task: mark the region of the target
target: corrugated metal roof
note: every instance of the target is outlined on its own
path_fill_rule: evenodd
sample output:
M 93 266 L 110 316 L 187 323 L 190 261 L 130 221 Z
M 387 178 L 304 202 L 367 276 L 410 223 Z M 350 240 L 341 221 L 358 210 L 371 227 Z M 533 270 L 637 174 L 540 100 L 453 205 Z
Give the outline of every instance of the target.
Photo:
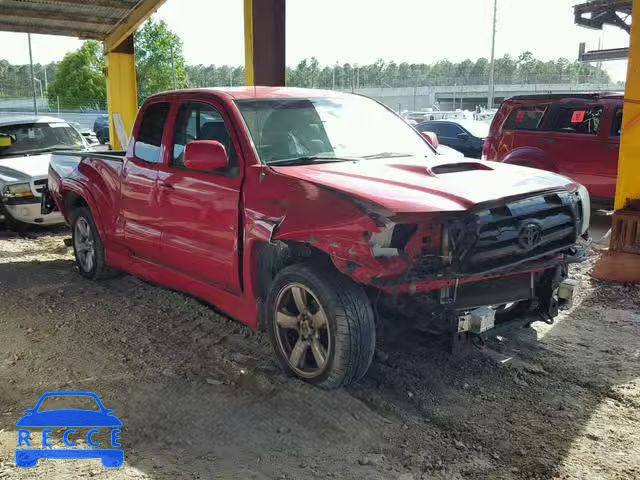
M 130 16 L 144 0 L 0 0 L 0 30 L 71 36 L 82 38 L 89 38 L 103 40 L 121 24 L 127 22 Z

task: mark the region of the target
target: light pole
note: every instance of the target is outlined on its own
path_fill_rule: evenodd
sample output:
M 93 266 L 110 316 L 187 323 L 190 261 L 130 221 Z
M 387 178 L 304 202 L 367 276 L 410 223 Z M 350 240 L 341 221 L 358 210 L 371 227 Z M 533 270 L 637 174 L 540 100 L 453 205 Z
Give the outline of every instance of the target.
M 333 69 L 332 78 L 332 89 L 335 90 L 336 84 L 336 70 L 338 66 L 338 62 L 337 60 Z
M 493 17 L 492 38 L 491 55 L 490 60 L 489 83 L 488 102 L 487 106 L 488 110 L 492 108 L 494 100 L 495 87 L 494 83 L 495 65 L 495 40 L 496 36 L 497 14 L 497 0 L 494 0 Z
M 43 98 L 44 98 L 43 88 L 42 81 L 39 79 L 35 77 L 34 76 L 34 81 L 38 83 L 40 91 L 40 97 Z
M 44 81 L 44 88 L 45 94 L 49 95 L 48 94 L 48 87 L 47 70 L 47 64 L 43 65 Z
M 175 66 L 174 49 L 174 47 L 172 43 L 171 48 L 171 62 L 172 76 L 172 80 L 173 88 L 175 91 L 176 87 Z
M 31 36 L 28 32 L 28 46 L 29 52 L 30 68 L 32 88 L 33 100 L 33 104 L 34 112 L 35 116 L 38 116 L 38 111 L 36 93 L 36 85 L 33 67 L 32 51 L 31 42 Z

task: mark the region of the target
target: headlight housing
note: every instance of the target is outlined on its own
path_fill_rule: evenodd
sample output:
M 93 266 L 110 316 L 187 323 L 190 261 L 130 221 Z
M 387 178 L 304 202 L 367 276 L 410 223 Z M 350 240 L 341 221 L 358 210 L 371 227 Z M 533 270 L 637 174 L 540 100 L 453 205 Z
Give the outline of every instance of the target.
M 577 190 L 577 194 L 579 195 L 582 212 L 582 222 L 580 228 L 580 233 L 583 234 L 588 230 L 590 223 L 590 215 L 591 211 L 590 196 L 588 190 L 583 185 L 579 185 Z
M 32 192 L 31 187 L 29 183 L 21 183 L 19 184 L 6 185 L 2 191 L 2 196 L 7 199 L 20 198 L 31 198 L 34 196 Z

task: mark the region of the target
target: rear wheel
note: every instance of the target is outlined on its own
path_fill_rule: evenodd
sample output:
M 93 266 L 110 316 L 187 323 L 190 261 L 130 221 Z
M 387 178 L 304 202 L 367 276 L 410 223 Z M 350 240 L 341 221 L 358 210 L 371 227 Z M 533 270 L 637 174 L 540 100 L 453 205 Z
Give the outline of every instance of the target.
M 75 257 L 77 266 L 81 275 L 92 280 L 98 280 L 112 277 L 116 272 L 108 267 L 105 262 L 105 256 L 104 247 L 92 216 L 88 208 L 84 207 L 76 208 L 72 213 L 72 237 Z
M 325 388 L 336 388 L 350 384 L 364 376 L 370 366 L 375 348 L 375 323 L 373 311 L 366 295 L 360 286 L 326 266 L 300 264 L 287 267 L 276 276 L 267 299 L 267 324 L 268 332 L 279 362 L 285 371 L 301 379 Z

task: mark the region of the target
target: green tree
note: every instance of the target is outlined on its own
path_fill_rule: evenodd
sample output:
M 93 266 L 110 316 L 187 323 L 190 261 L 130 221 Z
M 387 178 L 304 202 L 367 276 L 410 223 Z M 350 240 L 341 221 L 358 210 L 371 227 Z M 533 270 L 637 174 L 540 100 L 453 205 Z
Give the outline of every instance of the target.
M 104 72 L 105 66 L 101 43 L 91 40 L 85 42 L 76 52 L 68 53 L 58 65 L 55 71 L 55 80 L 50 84 L 48 93 L 50 104 L 55 105 L 59 98 L 61 108 L 73 109 L 88 108 L 105 108 L 106 100 L 106 84 Z
M 183 45 L 178 35 L 171 31 L 164 20 L 156 21 L 152 19 L 144 23 L 144 26 L 134 36 L 139 102 L 141 102 L 149 96 L 161 91 L 184 88 L 188 86 L 187 75 L 183 53 Z

